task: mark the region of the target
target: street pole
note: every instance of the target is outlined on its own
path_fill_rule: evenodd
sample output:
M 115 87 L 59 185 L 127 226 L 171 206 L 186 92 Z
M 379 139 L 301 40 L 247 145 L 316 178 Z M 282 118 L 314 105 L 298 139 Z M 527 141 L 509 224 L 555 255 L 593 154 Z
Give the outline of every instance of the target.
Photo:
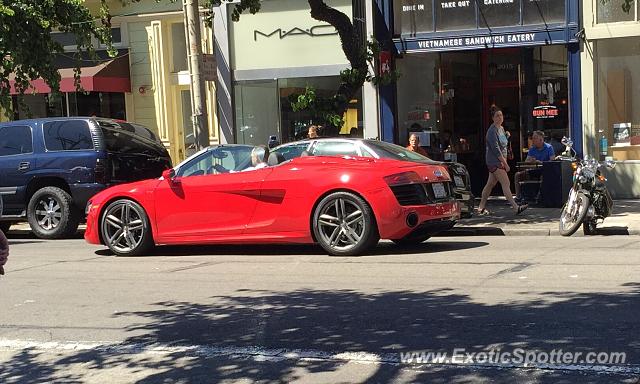
M 206 93 L 205 82 L 202 73 L 202 45 L 198 0 L 184 0 L 183 4 L 188 52 L 191 86 L 192 116 L 195 149 L 198 151 L 209 145 L 209 136 L 207 120 L 206 102 Z

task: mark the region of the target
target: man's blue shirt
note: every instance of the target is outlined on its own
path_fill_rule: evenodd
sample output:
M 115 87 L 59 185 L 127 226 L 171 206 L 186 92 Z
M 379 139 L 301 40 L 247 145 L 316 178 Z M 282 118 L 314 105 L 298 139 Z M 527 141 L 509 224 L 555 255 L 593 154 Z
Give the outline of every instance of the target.
M 547 143 L 543 143 L 542 149 L 538 149 L 537 147 L 533 146 L 529 149 L 528 156 L 534 158 L 539 161 L 547 161 L 552 160 L 555 156 L 553 147 Z

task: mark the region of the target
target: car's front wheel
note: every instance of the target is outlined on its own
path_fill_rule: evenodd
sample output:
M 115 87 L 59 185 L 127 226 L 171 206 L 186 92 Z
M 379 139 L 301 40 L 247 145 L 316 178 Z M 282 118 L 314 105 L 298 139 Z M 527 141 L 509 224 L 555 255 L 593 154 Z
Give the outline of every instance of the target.
M 329 254 L 339 256 L 349 256 L 362 254 L 377 244 L 379 236 L 375 218 L 369 205 L 360 197 L 350 192 L 335 192 L 323 198 L 316 207 L 313 217 L 313 229 L 316 240 Z
M 128 199 L 120 199 L 109 204 L 105 210 L 101 218 L 100 228 L 103 241 L 113 253 L 119 256 L 136 256 L 141 255 L 149 251 L 154 244 L 151 229 L 148 218 L 143 208 L 137 203 Z
M 73 204 L 71 195 L 62 189 L 57 187 L 45 187 L 36 191 L 32 196 L 27 207 L 27 218 L 32 230 L 37 237 L 45 239 L 55 239 L 69 237 L 75 234 L 78 227 L 80 214 Z

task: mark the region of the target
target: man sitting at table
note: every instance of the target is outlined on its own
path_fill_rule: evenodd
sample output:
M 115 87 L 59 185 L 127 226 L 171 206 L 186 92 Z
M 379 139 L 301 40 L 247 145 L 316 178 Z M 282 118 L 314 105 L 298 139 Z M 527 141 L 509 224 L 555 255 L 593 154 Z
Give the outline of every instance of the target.
M 532 140 L 533 144 L 529 150 L 527 157 L 525 160 L 526 163 L 536 163 L 541 164 L 545 161 L 549 161 L 555 159 L 555 155 L 553 147 L 549 144 L 544 142 L 544 132 L 537 130 L 532 133 Z M 526 180 L 537 179 L 541 179 L 541 169 L 533 169 L 529 170 L 521 171 L 515 173 L 515 180 L 516 200 L 523 200 L 520 182 Z

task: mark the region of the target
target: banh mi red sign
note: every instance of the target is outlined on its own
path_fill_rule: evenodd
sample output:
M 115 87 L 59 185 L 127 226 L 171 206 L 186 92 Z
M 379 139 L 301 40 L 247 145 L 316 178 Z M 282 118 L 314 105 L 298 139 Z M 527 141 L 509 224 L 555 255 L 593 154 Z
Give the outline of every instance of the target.
M 557 117 L 559 112 L 556 106 L 550 105 L 547 105 L 543 106 L 538 106 L 534 108 L 532 112 L 532 116 L 538 119 L 542 119 L 553 118 Z

